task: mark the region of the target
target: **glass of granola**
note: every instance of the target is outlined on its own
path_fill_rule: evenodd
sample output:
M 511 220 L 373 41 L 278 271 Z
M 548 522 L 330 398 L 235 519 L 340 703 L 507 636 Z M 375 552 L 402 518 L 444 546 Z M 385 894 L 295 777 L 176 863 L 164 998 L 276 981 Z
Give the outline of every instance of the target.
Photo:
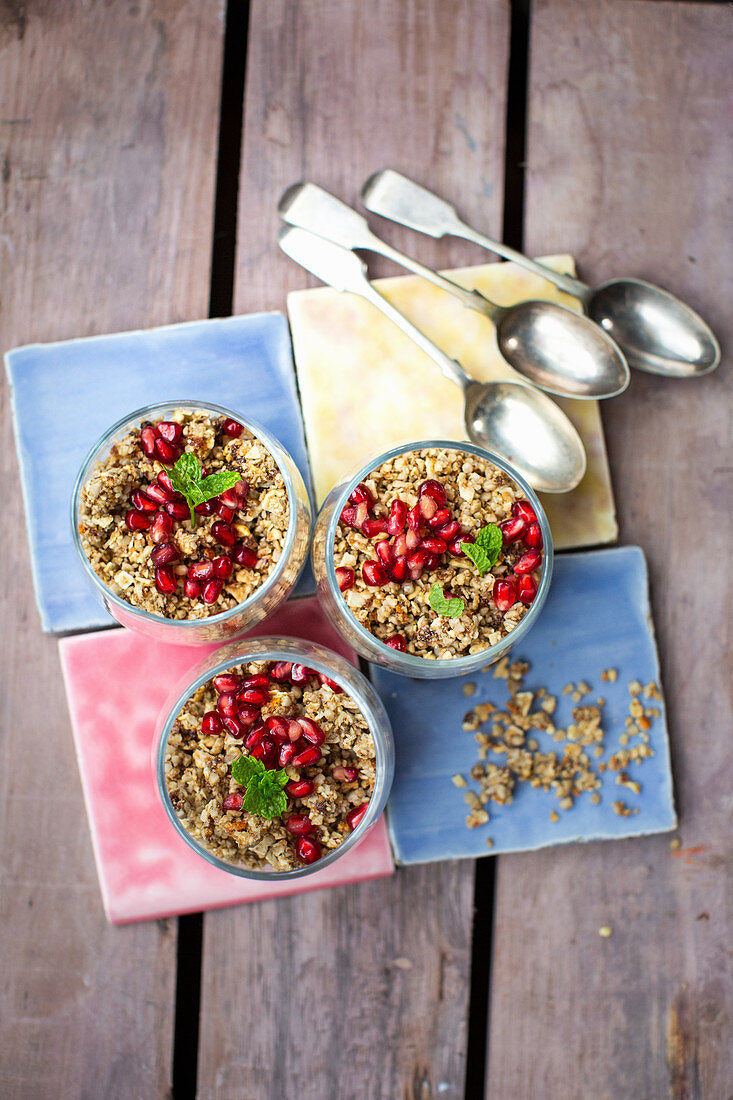
M 268 431 L 229 409 L 201 401 L 179 401 L 153 405 L 130 414 L 111 427 L 93 447 L 80 469 L 72 499 L 73 539 L 83 566 L 111 615 L 124 626 L 173 644 L 204 644 L 238 637 L 268 616 L 292 592 L 307 555 L 312 513 L 304 481 L 292 458 Z
M 258 879 L 303 877 L 328 866 L 355 845 L 380 816 L 386 803 L 394 773 L 394 746 L 390 724 L 380 699 L 358 669 L 336 653 L 316 643 L 280 637 L 264 637 L 231 644 L 207 657 L 161 711 L 154 746 L 154 765 L 159 793 L 169 819 L 182 838 L 206 861 L 237 876 Z
M 523 478 L 503 459 L 469 443 L 436 440 L 413 443 L 394 448 L 375 459 L 333 489 L 320 509 L 314 533 L 312 557 L 321 603 L 338 630 L 361 655 L 409 677 L 440 678 L 471 673 L 501 658 L 527 631 L 540 613 L 550 584 L 553 553 L 549 525 L 539 499 Z

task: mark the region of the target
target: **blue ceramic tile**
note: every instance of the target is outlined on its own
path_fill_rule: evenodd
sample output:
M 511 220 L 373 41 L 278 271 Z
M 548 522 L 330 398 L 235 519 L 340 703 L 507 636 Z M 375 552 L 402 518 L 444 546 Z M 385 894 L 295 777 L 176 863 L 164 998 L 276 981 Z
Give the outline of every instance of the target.
M 395 780 L 388 808 L 390 833 L 397 861 L 405 864 L 487 855 L 486 837 L 493 839 L 492 855 L 582 840 L 605 839 L 667 831 L 676 826 L 664 704 L 652 700 L 646 704 L 662 710 L 650 729 L 650 743 L 656 755 L 626 769 L 643 786 L 639 796 L 616 784 L 616 772 L 604 773 L 600 805 L 591 804 L 587 793 L 577 798 L 571 811 L 559 811 L 555 794 L 518 783 L 511 805 L 486 804 L 491 821 L 470 831 L 466 826 L 465 791 L 452 785 L 451 776 L 460 772 L 475 789 L 468 772 L 478 758 L 474 734 L 461 730 L 464 713 L 478 702 L 491 701 L 502 708 L 507 698 L 506 681 L 494 678 L 492 670 L 467 678 L 431 681 L 410 680 L 371 665 L 372 678 L 387 707 L 395 734 L 397 755 Z M 646 562 L 640 548 L 628 547 L 558 556 L 550 594 L 540 619 L 512 655 L 532 664 L 524 683 L 527 691 L 544 687 L 559 699 L 553 722 L 562 729 L 571 721 L 572 699 L 561 694 L 565 684 L 585 679 L 593 691 L 583 702 L 593 703 L 598 695 L 604 697 L 605 760 L 619 748 L 630 699 L 628 683 L 634 679 L 659 682 L 659 668 L 649 604 Z M 640 809 L 638 815 L 618 817 L 611 806 L 614 799 Z M 544 751 L 560 747 L 549 735 L 532 732 Z M 605 668 L 618 668 L 616 684 L 601 682 L 600 674 Z M 470 699 L 461 690 L 467 679 L 478 685 Z M 554 824 L 549 820 L 552 809 L 558 809 L 560 820 Z M 506 757 L 490 755 L 487 759 L 501 765 Z
M 44 631 L 57 632 L 84 630 L 113 623 L 97 601 L 76 557 L 71 538 L 69 513 L 71 493 L 77 472 L 89 448 L 112 423 L 141 406 L 160 401 L 198 398 L 240 409 L 270 429 L 292 455 L 310 488 L 310 476 L 296 388 L 287 320 L 281 313 L 266 313 L 247 316 L 187 323 L 159 328 L 15 349 L 6 355 L 6 368 L 12 388 L 14 426 L 21 474 L 36 596 Z M 308 565 L 295 594 L 306 595 L 315 589 Z

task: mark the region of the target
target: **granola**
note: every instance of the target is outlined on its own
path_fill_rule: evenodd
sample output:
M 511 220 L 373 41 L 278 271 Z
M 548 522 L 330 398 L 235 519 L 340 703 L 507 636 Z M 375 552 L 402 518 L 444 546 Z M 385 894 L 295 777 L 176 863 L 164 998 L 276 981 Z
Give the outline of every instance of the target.
M 512 479 L 488 460 L 454 448 L 429 448 L 402 453 L 383 463 L 355 490 L 341 516 L 334 543 L 334 562 L 343 598 L 354 617 L 377 638 L 397 649 L 428 659 L 447 659 L 477 653 L 496 645 L 520 624 L 535 596 L 542 567 L 542 540 L 535 514 Z M 461 549 L 461 542 L 474 542 L 479 531 L 489 525 L 502 525 L 503 543 L 496 562 L 483 575 Z M 432 610 L 430 593 L 436 582 L 447 596 L 465 601 L 462 612 L 454 617 Z
M 248 704 L 240 705 L 231 726 L 219 708 L 230 693 L 222 693 L 215 685 L 232 686 L 216 677 L 198 689 L 181 709 L 172 728 L 165 755 L 165 779 L 172 806 L 181 824 L 198 844 L 220 860 L 255 870 L 287 871 L 299 868 L 341 845 L 361 821 L 375 784 L 375 746 L 366 721 L 354 700 L 331 681 L 300 666 L 254 661 L 228 669 L 227 675 L 241 679 L 243 685 L 269 682 L 269 688 L 254 687 L 246 693 L 264 698 L 254 725 Z M 241 787 L 232 776 L 232 763 L 243 755 L 262 759 L 267 767 L 277 768 L 286 755 L 296 761 L 304 746 L 314 748 L 307 740 L 293 742 L 287 725 L 302 719 L 325 735 L 313 763 L 304 767 L 285 762 L 287 811 L 271 819 L 241 809 Z M 309 842 L 310 851 L 300 855 L 302 838 Z M 277 730 L 284 717 L 283 736 Z M 293 671 L 301 683 L 292 683 Z
M 239 424 L 203 410 L 178 409 L 163 422 L 179 439 L 165 451 L 167 462 L 146 454 L 142 433 L 158 426 L 144 424 L 129 431 L 96 466 L 81 492 L 79 526 L 82 547 L 94 572 L 116 596 L 143 610 L 170 619 L 201 619 L 228 610 L 246 601 L 263 584 L 281 557 L 289 520 L 289 501 L 282 473 L 264 444 Z M 194 453 L 208 476 L 226 470 L 241 473 L 237 488 L 197 507 L 195 528 L 182 495 L 172 490 L 167 468 L 182 451 Z

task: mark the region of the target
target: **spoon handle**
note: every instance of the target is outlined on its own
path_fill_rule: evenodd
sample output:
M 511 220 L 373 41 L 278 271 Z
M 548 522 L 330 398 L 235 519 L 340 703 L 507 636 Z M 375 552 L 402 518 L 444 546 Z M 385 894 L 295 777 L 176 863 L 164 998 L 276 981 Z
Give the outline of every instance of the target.
M 515 263 L 552 282 L 564 292 L 585 301 L 589 292 L 586 285 L 571 276 L 558 272 L 475 230 L 460 218 L 454 206 L 437 195 L 394 170 L 385 169 L 369 177 L 362 190 L 361 197 L 366 208 L 372 212 L 434 237 L 454 236 L 469 240 Z
M 300 227 L 281 229 L 278 240 L 281 249 L 304 268 L 314 274 L 323 282 L 342 292 L 346 291 L 356 294 L 370 302 L 395 324 L 427 354 L 440 368 L 445 377 L 465 391 L 474 382 L 458 362 L 444 353 L 372 286 L 366 275 L 364 262 L 352 251 Z

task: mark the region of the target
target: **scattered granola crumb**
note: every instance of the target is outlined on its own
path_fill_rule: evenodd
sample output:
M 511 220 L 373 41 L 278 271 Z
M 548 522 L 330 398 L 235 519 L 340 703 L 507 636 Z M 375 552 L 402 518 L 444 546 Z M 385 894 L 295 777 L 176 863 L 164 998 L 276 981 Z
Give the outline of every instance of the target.
M 575 685 L 572 683 L 568 683 L 563 687 L 562 691 L 563 695 L 567 695 L 572 693 L 575 689 Z
M 670 848 L 674 851 L 679 850 L 680 846 L 681 846 L 681 842 L 679 837 L 676 836 L 671 839 L 670 844 Z
M 577 690 L 583 695 L 589 694 L 592 688 L 584 681 L 580 681 L 577 685 Z
M 608 668 L 610 669 L 603 670 L 601 674 L 601 680 L 605 682 L 609 682 L 613 683 L 616 682 L 618 675 L 618 670 L 614 668 Z
M 494 842 L 492 838 L 486 838 L 486 845 L 488 848 L 492 848 L 494 846 Z
M 557 823 L 560 819 L 559 814 L 553 809 L 550 814 L 550 821 L 553 823 Z
M 602 938 L 609 938 L 612 934 L 612 928 L 608 925 L 604 925 L 599 928 L 598 933 Z
M 612 804 L 615 813 L 620 816 L 629 816 L 632 812 L 625 802 L 621 801 L 614 801 Z
M 455 786 L 459 788 L 465 788 L 467 785 L 466 781 L 461 774 L 457 774 L 452 777 L 452 781 Z
M 651 681 L 644 688 L 644 694 L 646 698 L 650 698 L 659 701 L 662 699 L 658 686 L 655 682 Z
M 595 791 L 590 795 L 590 800 L 592 804 L 596 805 L 600 804 L 601 800 L 601 796 L 599 792 Z
M 629 692 L 632 696 L 636 696 L 642 692 L 642 684 L 638 680 L 634 680 L 629 683 L 628 688 Z
M 508 679 L 509 675 L 509 659 L 506 655 L 495 665 L 493 674 L 495 678 L 499 678 Z
M 463 684 L 463 694 L 466 696 L 470 696 L 474 694 L 476 690 L 476 684 L 471 682 Z

